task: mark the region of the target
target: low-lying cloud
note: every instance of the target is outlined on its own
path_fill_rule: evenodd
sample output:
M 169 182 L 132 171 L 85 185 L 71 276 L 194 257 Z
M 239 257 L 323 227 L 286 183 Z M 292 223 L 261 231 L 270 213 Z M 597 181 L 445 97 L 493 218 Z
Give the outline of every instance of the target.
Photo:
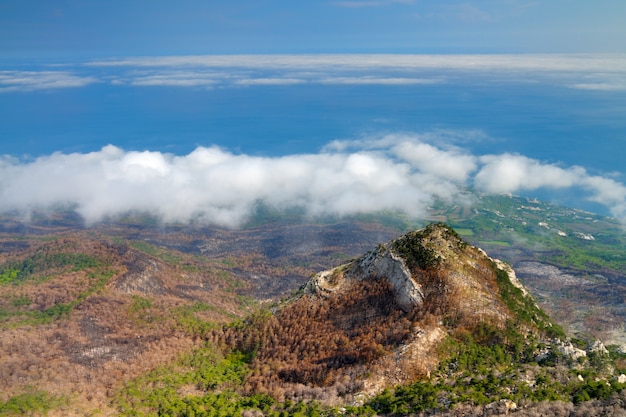
M 392 210 L 402 211 L 415 218 L 425 217 L 436 197 L 455 202 L 467 187 L 490 193 L 513 193 L 544 189 L 581 189 L 589 200 L 605 205 L 616 217 L 626 221 L 626 186 L 611 178 L 591 175 L 582 167 L 564 167 L 513 154 L 475 155 L 459 147 L 431 141 L 433 134 L 396 134 L 370 139 L 333 142 L 318 153 L 270 157 L 237 154 L 215 147 L 199 147 L 189 154 L 180 156 L 166 153 L 146 151 L 128 151 L 109 145 L 96 152 L 67 154 L 57 153 L 25 162 L 7 156 L 0 160 L 0 211 L 19 211 L 24 213 L 56 207 L 73 207 L 89 224 L 134 211 L 148 212 L 166 222 L 202 222 L 232 227 L 239 226 L 251 217 L 260 202 L 280 210 L 295 207 L 303 208 L 310 215 L 348 215 Z
M 204 79 L 203 73 L 210 74 L 215 83 L 224 86 L 237 85 L 298 84 L 405 85 L 436 84 L 467 80 L 468 75 L 487 78 L 491 82 L 545 82 L 576 89 L 612 91 L 623 91 L 623 77 L 626 70 L 626 56 L 617 54 L 609 55 L 590 54 L 574 55 L 553 54 L 531 55 L 441 55 L 379 54 L 318 54 L 314 55 L 230 55 L 145 57 L 86 62 L 83 68 L 132 68 L 130 72 L 122 72 L 118 81 L 124 84 L 137 85 L 137 68 L 152 71 L 153 76 L 162 79 L 170 77 L 180 84 L 170 83 L 171 86 L 185 86 L 179 81 L 186 78 L 190 87 Z M 350 4 L 371 5 L 387 2 L 345 2 Z M 164 83 L 140 85 L 168 85 Z M 220 76 L 214 72 L 225 71 Z
M 244 86 L 317 84 L 332 85 L 422 85 L 467 82 L 468 77 L 476 77 L 480 82 L 497 83 L 541 82 L 573 89 L 603 91 L 608 93 L 625 91 L 624 76 L 626 72 L 626 54 L 568 54 L 516 55 L 512 54 L 494 55 L 426 55 L 392 54 L 313 54 L 309 55 L 214 55 L 131 57 L 62 65 L 63 70 L 51 70 L 52 66 L 44 65 L 44 69 L 24 71 L 18 70 L 0 71 L 0 92 L 26 92 L 83 87 L 96 83 L 133 87 L 168 87 L 206 89 L 239 87 Z M 406 2 L 398 0 L 389 2 L 345 2 L 352 4 L 368 5 Z
M 66 71 L 0 71 L 0 92 L 31 91 L 83 87 L 92 84 L 100 82 L 96 77 L 90 76 L 82 76 Z

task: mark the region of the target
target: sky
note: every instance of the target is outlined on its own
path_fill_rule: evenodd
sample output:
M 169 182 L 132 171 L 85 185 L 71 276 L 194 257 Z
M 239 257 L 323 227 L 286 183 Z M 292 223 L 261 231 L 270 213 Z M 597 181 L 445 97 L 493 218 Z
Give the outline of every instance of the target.
M 270 1 L 53 1 L 0 0 L 0 211 L 28 215 L 35 210 L 73 207 L 89 225 L 131 211 L 149 212 L 166 222 L 200 222 L 232 227 L 242 226 L 261 202 L 278 209 L 303 208 L 311 215 L 345 215 L 383 211 L 402 211 L 415 218 L 424 218 L 437 198 L 460 204 L 467 188 L 486 193 L 510 193 L 542 198 L 611 215 L 626 223 L 626 170 L 622 161 L 626 143 L 626 4 L 623 0 L 584 1 L 496 0 L 470 1 L 386 0 L 294 2 Z
M 224 1 L 114 0 L 105 2 L 92 0 L 3 0 L 0 4 L 0 52 L 7 58 L 48 59 L 197 54 L 280 54 L 325 53 L 523 53 L 626 52 L 625 3 L 621 0 L 602 0 L 595 2 L 580 0 L 436 0 L 340 0 L 334 1 L 234 0 Z

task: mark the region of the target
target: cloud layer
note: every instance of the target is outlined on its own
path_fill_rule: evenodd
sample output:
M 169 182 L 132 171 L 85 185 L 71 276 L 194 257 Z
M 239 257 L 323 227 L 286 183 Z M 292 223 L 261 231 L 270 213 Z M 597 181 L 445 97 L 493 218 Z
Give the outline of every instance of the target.
M 614 54 L 580 54 L 576 55 L 558 54 L 528 55 L 413 55 L 407 54 L 321 55 L 232 55 L 143 57 L 89 62 L 84 66 L 95 68 L 142 68 L 147 77 L 170 78 L 177 82 L 186 77 L 189 86 L 199 83 L 210 76 L 213 84 L 232 85 L 321 83 L 326 84 L 377 84 L 381 85 L 430 84 L 455 81 L 460 76 L 465 82 L 467 76 L 487 77 L 490 82 L 514 82 L 545 81 L 570 88 L 579 89 L 611 91 L 624 89 L 624 76 L 626 72 L 626 55 Z M 145 77 L 138 70 L 121 76 L 117 82 L 138 85 L 137 78 Z M 369 4 L 369 2 L 348 2 L 356 4 Z M 163 85 L 183 85 L 173 83 Z
M 216 147 L 199 147 L 187 155 L 179 156 L 165 153 L 128 151 L 109 145 L 96 152 L 81 154 L 54 154 L 26 162 L 7 157 L 0 159 L 0 211 L 17 210 L 24 213 L 55 207 L 73 207 L 90 223 L 134 211 L 150 212 L 165 222 L 184 222 L 197 221 L 232 227 L 239 226 L 248 219 L 259 202 L 281 209 L 300 206 L 310 215 L 370 213 L 385 210 L 400 210 L 416 218 L 427 215 L 429 205 L 438 197 L 454 202 L 468 186 L 487 193 L 512 193 L 542 189 L 580 189 L 590 200 L 604 205 L 618 218 L 626 221 L 626 186 L 610 178 L 590 175 L 582 167 L 565 167 L 512 154 L 490 155 L 474 155 L 461 148 L 433 140 L 434 134 L 396 134 L 371 139 L 333 142 L 316 154 L 291 155 L 271 158 L 232 153 Z
M 37 90 L 84 87 L 96 83 L 103 83 L 115 86 L 141 87 L 214 88 L 268 85 L 320 84 L 377 85 L 410 85 L 467 82 L 468 77 L 475 77 L 483 82 L 494 83 L 511 82 L 515 83 L 542 82 L 574 89 L 606 91 L 626 91 L 626 54 L 588 54 L 570 55 L 556 54 L 534 55 L 415 55 L 373 54 L 333 55 L 321 54 L 316 55 L 210 55 L 145 57 L 103 60 L 65 66 L 64 70 L 51 70 L 49 66 L 42 70 L 17 71 L 0 71 L 0 92 L 27 92 Z
M 98 78 L 91 76 L 80 76 L 67 71 L 0 71 L 0 92 L 26 91 L 45 90 L 67 88 L 76 88 L 99 82 Z

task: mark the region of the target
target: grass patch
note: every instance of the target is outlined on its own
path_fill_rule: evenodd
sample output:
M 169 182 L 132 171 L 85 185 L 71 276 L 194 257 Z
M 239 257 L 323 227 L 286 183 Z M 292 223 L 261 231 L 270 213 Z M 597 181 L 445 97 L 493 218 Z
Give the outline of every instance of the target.
M 157 258 L 165 262 L 172 264 L 178 264 L 183 260 L 182 256 L 176 255 L 167 250 L 162 249 L 156 246 L 144 241 L 130 241 L 129 244 L 132 247 L 146 254 Z
M 87 254 L 75 253 L 63 253 L 45 254 L 39 253 L 20 262 L 13 262 L 0 266 L 0 284 L 19 284 L 36 277 L 45 274 L 46 271 L 54 270 L 71 271 L 77 271 L 99 267 L 100 261 L 96 258 Z
M 0 402 L 0 416 L 18 416 L 46 414 L 51 410 L 68 403 L 65 398 L 55 396 L 40 390 L 34 390 L 29 392 L 17 395 L 10 398 L 4 402 Z
M 128 416 L 159 415 L 184 415 L 191 410 L 205 410 L 210 406 L 218 410 L 231 411 L 233 402 L 239 396 L 231 390 L 235 387 L 240 386 L 248 372 L 247 362 L 250 358 L 242 354 L 235 352 L 225 356 L 217 349 L 211 345 L 206 346 L 182 357 L 170 366 L 161 367 L 128 383 L 115 397 L 121 415 Z
M 461 236 L 474 236 L 474 232 L 472 229 L 466 228 L 455 228 L 454 230 Z
M 132 297 L 133 301 L 130 307 L 130 312 L 133 313 L 139 312 L 150 308 L 153 306 L 152 300 L 137 295 L 133 295 Z
M 176 325 L 179 329 L 192 336 L 197 336 L 202 337 L 206 336 L 209 332 L 217 327 L 215 323 L 200 319 L 195 313 L 209 311 L 214 311 L 231 319 L 237 318 L 237 316 L 222 309 L 201 302 L 197 302 L 191 305 L 178 307 L 174 309 L 173 313 L 176 321 Z
M 5 328 L 13 328 L 25 325 L 29 325 L 34 326 L 49 323 L 55 320 L 65 318 L 81 303 L 88 297 L 104 288 L 110 279 L 115 275 L 116 271 L 104 268 L 98 268 L 87 273 L 91 281 L 90 286 L 73 300 L 66 303 L 58 303 L 44 310 L 22 310 L 22 307 L 26 307 L 31 304 L 31 300 L 26 297 L 17 297 L 12 300 L 12 304 L 15 309 L 8 310 L 4 309 L 0 309 L 0 319 L 5 323 L 0 323 L 0 329 Z

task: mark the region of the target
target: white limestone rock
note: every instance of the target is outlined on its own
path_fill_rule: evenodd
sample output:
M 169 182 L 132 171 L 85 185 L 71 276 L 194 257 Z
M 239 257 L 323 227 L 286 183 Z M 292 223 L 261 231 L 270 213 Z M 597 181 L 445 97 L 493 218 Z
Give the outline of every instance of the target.
M 587 353 L 592 353 L 604 355 L 608 355 L 609 353 L 604 344 L 599 340 L 595 340 L 589 347 L 587 351 L 589 352 Z
M 357 260 L 330 270 L 319 273 L 307 284 L 306 291 L 312 293 L 329 294 L 343 287 L 343 283 L 347 280 L 357 280 L 377 278 L 385 278 L 391 285 L 396 295 L 396 300 L 401 309 L 408 310 L 415 306 L 420 306 L 424 299 L 422 288 L 413 278 L 403 259 L 387 245 L 379 245 L 376 249 Z

